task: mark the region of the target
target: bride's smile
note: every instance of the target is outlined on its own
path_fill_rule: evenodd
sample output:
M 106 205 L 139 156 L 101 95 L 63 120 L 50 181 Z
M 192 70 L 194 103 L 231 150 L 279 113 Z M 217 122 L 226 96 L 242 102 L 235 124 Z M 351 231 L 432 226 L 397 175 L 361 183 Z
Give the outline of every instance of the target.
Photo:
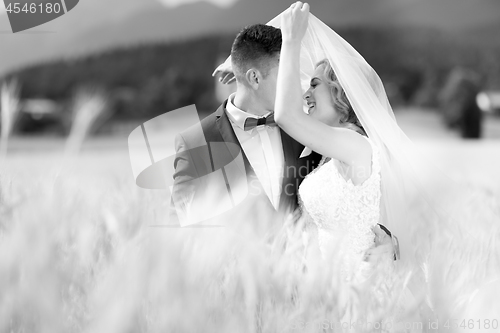
M 315 106 L 315 102 L 309 100 L 306 102 L 308 106 L 308 114 L 310 115 L 313 114 L 311 113 L 315 111 L 313 109 Z
M 314 118 L 330 126 L 339 126 L 341 116 L 335 108 L 332 97 L 332 92 L 324 73 L 326 67 L 322 66 L 318 66 L 315 71 L 311 79 L 309 88 L 303 96 L 308 106 L 308 114 Z

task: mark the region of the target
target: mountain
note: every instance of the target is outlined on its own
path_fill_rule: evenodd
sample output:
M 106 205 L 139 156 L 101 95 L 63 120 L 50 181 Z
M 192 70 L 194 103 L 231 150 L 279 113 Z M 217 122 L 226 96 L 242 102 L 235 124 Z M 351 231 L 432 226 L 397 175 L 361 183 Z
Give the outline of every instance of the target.
M 10 33 L 7 15 L 0 15 L 0 76 L 16 68 L 53 59 L 79 56 L 124 46 L 159 41 L 168 41 L 191 38 L 214 33 L 234 34 L 245 25 L 256 23 L 266 23 L 293 3 L 289 0 L 240 0 L 230 7 L 221 8 L 206 2 L 192 3 L 173 8 L 166 7 L 155 0 L 82 0 L 75 9 L 61 17 L 44 25 L 25 32 L 14 34 Z M 436 29 L 461 41 L 474 43 L 478 47 L 493 45 L 500 46 L 500 1 L 495 0 L 310 0 L 312 13 L 325 22 L 335 27 L 348 26 L 376 27 L 387 26 L 396 28 L 409 26 Z

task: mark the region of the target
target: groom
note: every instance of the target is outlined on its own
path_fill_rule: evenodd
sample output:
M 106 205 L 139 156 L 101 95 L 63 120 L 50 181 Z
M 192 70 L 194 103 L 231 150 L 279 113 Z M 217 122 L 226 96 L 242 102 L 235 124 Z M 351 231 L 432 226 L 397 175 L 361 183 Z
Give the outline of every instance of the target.
M 192 198 L 192 192 L 200 189 L 199 184 L 192 185 L 192 180 L 205 175 L 211 170 L 203 170 L 208 163 L 188 152 L 207 143 L 220 142 L 236 145 L 241 151 L 245 173 L 240 175 L 246 179 L 244 184 L 248 191 L 248 197 L 240 204 L 235 206 L 233 211 L 213 219 L 217 225 L 217 219 L 244 219 L 249 223 L 254 223 L 263 228 L 277 226 L 276 217 L 292 211 L 298 206 L 297 197 L 297 190 L 304 177 L 317 165 L 321 157 L 315 152 L 306 157 L 299 158 L 304 147 L 279 128 L 273 121 L 273 114 L 281 41 L 281 31 L 270 26 L 260 24 L 247 27 L 238 34 L 232 46 L 231 53 L 233 71 L 236 78 L 237 91 L 233 94 L 212 114 L 201 121 L 203 135 L 191 128 L 179 134 L 175 143 L 177 155 L 173 165 L 175 169 L 172 196 L 175 202 L 185 202 Z M 225 178 L 228 189 L 232 184 Z M 237 191 L 233 188 L 232 193 Z
M 314 152 L 304 156 L 304 147 L 279 128 L 273 121 L 273 116 L 279 60 L 282 41 L 280 29 L 265 25 L 259 24 L 245 27 L 235 38 L 231 51 L 232 67 L 236 81 L 237 89 L 215 112 L 201 121 L 202 135 L 192 127 L 177 136 L 175 143 L 177 155 L 174 164 L 174 185 L 172 193 L 173 202 L 192 202 L 194 192 L 207 192 L 206 184 L 201 186 L 193 180 L 208 174 L 217 162 L 213 158 L 221 158 L 219 154 L 191 154 L 194 148 L 215 142 L 223 142 L 229 145 L 233 144 L 240 149 L 244 164 L 243 185 L 250 190 L 245 200 L 223 215 L 215 217 L 210 223 L 217 223 L 221 220 L 230 220 L 235 223 L 243 220 L 265 233 L 275 227 L 279 227 L 279 217 L 298 208 L 297 190 L 304 177 L 316 167 L 322 156 Z M 226 174 L 225 177 L 226 186 L 231 193 L 235 193 L 234 184 Z M 373 249 L 383 253 L 388 249 L 379 247 Z M 211 200 L 207 197 L 203 197 L 198 201 Z M 382 238 L 387 234 L 379 230 Z M 208 156 L 200 159 L 199 155 Z

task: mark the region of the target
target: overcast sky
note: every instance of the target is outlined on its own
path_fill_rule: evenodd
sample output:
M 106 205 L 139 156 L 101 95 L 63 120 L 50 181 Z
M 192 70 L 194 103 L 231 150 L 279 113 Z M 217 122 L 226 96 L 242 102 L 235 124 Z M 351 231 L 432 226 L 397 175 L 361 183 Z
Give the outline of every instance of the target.
M 183 4 L 195 2 L 205 1 L 221 7 L 227 7 L 233 4 L 239 0 L 157 0 L 171 7 L 176 6 Z

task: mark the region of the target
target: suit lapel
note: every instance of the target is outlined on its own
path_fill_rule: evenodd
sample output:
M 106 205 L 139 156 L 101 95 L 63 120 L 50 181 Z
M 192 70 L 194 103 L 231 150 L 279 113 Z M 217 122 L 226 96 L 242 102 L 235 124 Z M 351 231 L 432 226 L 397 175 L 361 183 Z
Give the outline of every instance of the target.
M 284 131 L 280 128 L 281 139 L 282 143 L 284 158 L 282 188 L 280 199 L 279 208 L 281 212 L 290 204 L 292 200 L 295 200 L 295 186 L 294 188 L 293 195 L 289 195 L 289 185 L 294 186 L 294 182 L 296 182 L 296 175 L 299 170 L 296 170 L 297 167 L 298 151 L 300 148 L 300 144 L 293 139 Z
M 227 102 L 227 99 L 219 108 L 216 112 L 216 124 L 219 131 L 223 140 L 223 142 L 236 144 L 240 147 L 240 151 L 243 157 L 245 170 L 240 170 L 247 175 L 255 173 L 249 162 L 247 157 L 244 152 L 239 141 L 238 140 L 230 122 L 225 111 L 225 107 Z M 233 159 L 236 159 L 239 153 L 231 149 L 229 149 Z
M 295 175 L 300 170 L 296 170 L 297 166 L 298 157 L 303 146 L 292 138 L 280 128 L 280 134 L 282 143 L 284 160 L 283 170 L 282 191 L 279 204 L 279 210 L 282 211 L 292 204 L 292 202 L 297 199 L 295 195 L 297 188 L 294 184 L 297 180 Z M 244 160 L 245 171 L 247 176 L 257 178 L 254 170 L 250 164 L 238 140 L 225 110 L 227 100 L 219 108 L 216 112 L 216 125 L 224 142 L 233 143 L 238 145 Z M 293 194 L 287 194 L 287 189 L 290 183 L 293 188 Z M 233 159 L 237 157 L 237 152 L 230 150 L 232 155 Z
M 300 144 L 293 139 L 284 131 L 280 128 L 280 132 L 283 148 L 284 158 L 286 166 L 287 165 L 293 165 L 298 157 L 297 153 L 297 149 Z

